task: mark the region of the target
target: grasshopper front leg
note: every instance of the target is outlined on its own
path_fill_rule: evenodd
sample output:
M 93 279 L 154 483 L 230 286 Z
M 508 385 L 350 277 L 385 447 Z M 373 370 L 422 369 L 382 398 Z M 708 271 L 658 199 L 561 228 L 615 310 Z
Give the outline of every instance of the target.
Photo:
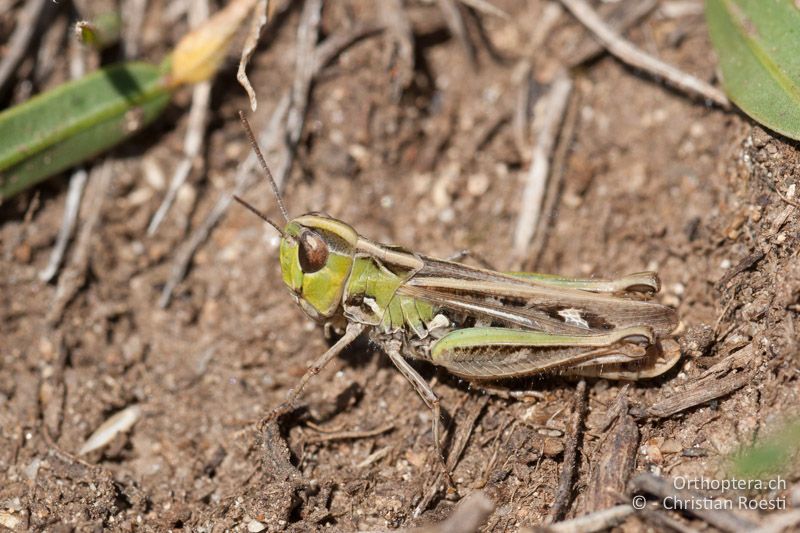
M 586 364 L 597 365 L 616 363 L 628 363 L 646 356 L 646 347 L 654 343 L 655 339 L 651 329 L 647 327 L 629 327 L 602 334 L 572 335 L 560 335 L 536 331 L 494 327 L 476 327 L 453 331 L 437 341 L 431 349 L 431 359 L 434 364 L 445 367 L 450 372 L 468 379 L 489 380 L 527 376 L 548 371 L 561 370 Z
M 308 381 L 322 370 L 334 357 L 340 353 L 358 337 L 365 329 L 364 325 L 357 323 L 350 323 L 347 327 L 344 335 L 330 348 L 324 353 L 309 367 L 300 380 L 296 387 L 290 390 L 287 396 L 287 400 L 275 408 L 265 417 L 264 421 L 269 421 L 274 420 L 290 411 L 294 408 L 294 403 Z

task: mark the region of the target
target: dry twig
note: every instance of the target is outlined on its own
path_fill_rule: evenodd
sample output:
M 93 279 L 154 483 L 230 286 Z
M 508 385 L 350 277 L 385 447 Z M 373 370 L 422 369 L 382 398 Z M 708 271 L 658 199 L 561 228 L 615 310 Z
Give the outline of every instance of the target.
M 505 20 L 510 20 L 510 15 L 487 0 L 459 0 L 464 4 L 469 6 L 478 11 L 488 15 L 496 16 Z
M 112 176 L 112 163 L 107 160 L 92 169 L 89 179 L 90 187 L 86 204 L 89 210 L 76 242 L 74 254 L 71 263 L 60 276 L 54 299 L 46 320 L 51 324 L 56 324 L 61 320 L 64 310 L 74 297 L 85 282 L 90 259 L 90 247 L 92 238 L 99 221 L 106 194 L 110 185 Z
M 664 418 L 724 396 L 750 383 L 753 377 L 753 371 L 745 369 L 736 373 L 729 373 L 735 368 L 745 368 L 750 365 L 752 358 L 755 354 L 755 342 L 749 347 L 733 353 L 709 369 L 699 378 L 683 386 L 680 391 L 662 394 L 662 399 L 656 401 L 645 409 L 634 414 L 638 417 Z
M 585 0 L 560 0 L 584 26 L 588 28 L 609 52 L 628 65 L 642 70 L 667 81 L 676 88 L 688 94 L 699 96 L 712 102 L 724 109 L 728 109 L 731 105 L 723 92 L 703 81 L 647 54 L 623 38 L 605 23 Z
M 446 466 L 448 473 L 453 471 L 456 467 L 465 449 L 474 428 L 475 423 L 488 402 L 488 397 L 482 395 L 470 410 L 461 429 L 455 438 L 448 456 Z M 442 480 L 443 474 L 440 470 L 436 475 L 434 481 L 429 485 L 426 493 L 415 509 L 414 516 L 418 517 L 426 510 L 438 493 Z
M 240 61 L 237 72 L 237 79 L 247 93 L 251 105 L 251 109 L 254 113 L 257 108 L 257 97 L 246 73 L 246 68 L 249 61 L 257 46 L 261 31 L 267 23 L 270 16 L 270 4 L 269 0 L 258 0 L 255 9 L 250 31 L 243 46 Z
M 29 0 L 21 10 L 14 32 L 5 48 L 2 60 L 0 60 L 0 97 L 4 94 L 11 78 L 24 57 L 30 45 L 38 27 L 38 22 L 49 0 Z
M 574 92 L 569 101 L 557 147 L 554 152 L 552 162 L 552 170 L 546 186 L 545 194 L 541 210 L 542 223 L 536 224 L 529 249 L 526 255 L 529 257 L 527 264 L 536 269 L 547 244 L 550 231 L 551 223 L 555 218 L 558 202 L 562 188 L 562 184 L 568 159 L 579 121 L 581 99 L 578 92 Z
M 205 130 L 209 110 L 212 81 L 208 80 L 198 84 L 193 88 L 192 99 L 184 145 L 184 155 L 174 171 L 168 190 L 161 204 L 151 219 L 146 233 L 152 236 L 157 230 L 173 204 L 180 188 L 182 187 L 199 158 L 204 144 Z M 194 0 L 189 7 L 189 19 L 191 28 L 196 28 L 208 19 L 209 11 L 208 0 Z
M 381 17 L 393 42 L 391 49 L 391 58 L 389 63 L 397 66 L 392 70 L 397 73 L 394 76 L 394 91 L 395 100 L 399 97 L 401 90 L 407 88 L 413 80 L 415 63 L 414 52 L 414 40 L 412 27 L 401 0 L 386 0 L 380 12 Z
M 619 3 L 606 20 L 606 24 L 615 32 L 621 35 L 622 34 L 652 12 L 658 4 L 657 0 L 631 0 L 631 1 Z M 579 47 L 577 52 L 570 58 L 569 63 L 570 67 L 575 67 L 592 60 L 604 51 L 603 45 L 595 39 L 589 39 L 587 43 Z
M 726 532 L 737 533 L 754 530 L 755 524 L 727 510 L 713 508 L 713 506 L 701 506 L 691 505 L 691 501 L 698 501 L 703 499 L 704 495 L 685 489 L 681 490 L 675 488 L 675 481 L 660 477 L 645 471 L 637 476 L 630 482 L 635 490 L 655 495 L 662 501 L 667 498 L 676 503 L 675 508 L 679 508 L 715 527 Z M 682 501 L 683 505 L 677 506 L 678 502 Z
M 139 54 L 140 41 L 146 13 L 147 9 L 148 0 L 126 0 L 122 3 L 121 10 L 122 14 L 121 19 L 123 23 L 121 44 L 123 48 L 123 54 L 125 58 L 130 59 L 136 58 Z
M 413 529 L 408 533 L 470 533 L 477 532 L 494 510 L 494 504 L 483 491 L 476 491 L 465 497 L 456 507 L 449 518 L 444 521 L 434 525 Z
M 624 521 L 634 510 L 632 506 L 627 504 L 620 505 L 585 515 L 569 520 L 532 529 L 525 529 L 521 531 L 524 533 L 591 533 L 608 530 Z
M 304 440 L 307 444 L 311 444 L 339 440 L 352 440 L 373 437 L 391 431 L 395 428 L 394 423 L 374 429 L 361 431 L 357 430 L 345 431 L 324 434 Z
M 458 5 L 455 0 L 438 0 L 438 4 L 447 24 L 450 33 L 458 39 L 462 46 L 471 64 L 476 66 L 477 62 L 476 51 L 470 39 L 465 22 Z
M 603 433 L 603 439 L 598 446 L 586 492 L 586 499 L 584 507 L 590 511 L 596 511 L 610 507 L 616 502 L 616 495 L 624 492 L 630 475 L 635 466 L 639 440 L 639 430 L 633 417 L 628 414 L 627 389 L 623 389 L 620 394 L 616 403 L 611 409 L 616 413 L 616 420 L 608 431 Z
M 573 485 L 578 464 L 579 446 L 582 441 L 583 426 L 587 408 L 587 389 L 585 380 L 581 380 L 576 388 L 573 411 L 569 423 L 567 439 L 563 455 L 564 459 L 559 478 L 559 483 L 554 504 L 550 511 L 548 518 L 551 523 L 561 520 L 566 513 L 572 500 Z
M 536 140 L 531 157 L 531 165 L 527 178 L 513 239 L 513 251 L 515 258 L 515 263 L 519 263 L 525 256 L 531 239 L 538 223 L 541 210 L 542 199 L 545 192 L 547 179 L 550 172 L 550 159 L 572 89 L 572 83 L 566 71 L 561 71 L 555 78 L 547 95 L 540 100 L 541 105 L 537 105 L 538 112 L 534 120 L 534 128 Z

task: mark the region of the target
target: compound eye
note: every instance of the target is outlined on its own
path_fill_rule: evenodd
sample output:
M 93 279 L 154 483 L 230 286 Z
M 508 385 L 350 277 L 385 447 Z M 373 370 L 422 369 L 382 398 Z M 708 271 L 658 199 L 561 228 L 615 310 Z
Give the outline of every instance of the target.
M 304 231 L 299 238 L 298 260 L 304 274 L 308 274 L 316 272 L 323 268 L 326 264 L 329 252 L 327 244 L 321 236 L 314 232 L 310 231 Z

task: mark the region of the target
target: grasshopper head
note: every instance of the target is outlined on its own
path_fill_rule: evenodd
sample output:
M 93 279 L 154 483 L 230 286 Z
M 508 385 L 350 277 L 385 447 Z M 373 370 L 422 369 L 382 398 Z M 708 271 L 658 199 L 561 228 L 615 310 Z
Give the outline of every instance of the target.
M 307 214 L 291 220 L 285 227 L 280 246 L 280 263 L 283 280 L 292 292 L 297 302 L 309 316 L 317 320 L 332 317 L 341 305 L 341 300 L 352 265 L 358 236 L 354 229 L 339 220 L 316 214 Z

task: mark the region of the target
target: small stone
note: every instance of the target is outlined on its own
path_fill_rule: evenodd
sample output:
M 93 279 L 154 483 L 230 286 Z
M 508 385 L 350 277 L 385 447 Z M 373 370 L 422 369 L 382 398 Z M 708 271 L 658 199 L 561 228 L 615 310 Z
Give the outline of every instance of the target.
M 266 525 L 256 520 L 251 520 L 247 525 L 248 532 L 254 533 L 258 533 L 266 529 Z

